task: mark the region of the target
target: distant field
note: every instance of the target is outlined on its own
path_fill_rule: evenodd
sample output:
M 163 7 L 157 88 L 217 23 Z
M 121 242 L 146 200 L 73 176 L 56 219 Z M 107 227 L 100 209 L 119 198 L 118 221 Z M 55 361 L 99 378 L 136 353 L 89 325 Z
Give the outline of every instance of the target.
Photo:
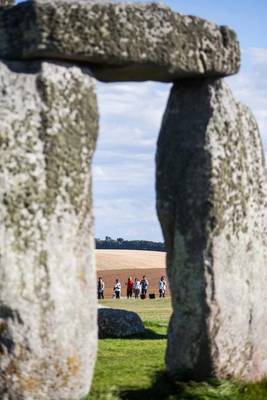
M 133 280 L 136 277 L 142 280 L 142 276 L 145 274 L 149 282 L 149 293 L 154 293 L 158 296 L 158 284 L 159 280 L 162 275 L 166 275 L 165 269 L 149 269 L 145 270 L 135 269 L 129 270 L 118 270 L 98 271 L 97 274 L 98 277 L 101 276 L 105 283 L 105 298 L 111 298 L 112 296 L 113 288 L 116 277 L 120 280 L 122 287 L 122 292 L 121 294 L 124 298 L 126 295 L 126 284 L 128 276 L 132 276 Z M 167 291 L 166 295 L 169 296 L 170 294 L 168 288 L 168 283 L 167 286 Z
M 132 269 L 165 269 L 165 261 L 166 253 L 164 252 L 136 250 L 96 250 L 96 260 L 97 270 L 105 271 L 109 270 Z
M 133 280 L 136 277 L 140 279 L 145 274 L 149 282 L 149 292 L 158 294 L 158 283 L 161 276 L 166 275 L 165 262 L 165 253 L 163 252 L 146 251 L 138 250 L 96 250 L 97 277 L 102 276 L 105 283 L 105 297 L 109 299 L 112 295 L 114 282 L 117 277 L 122 285 L 122 296 L 126 296 L 126 283 L 128 276 L 132 276 Z M 169 295 L 169 291 L 167 289 L 167 296 Z

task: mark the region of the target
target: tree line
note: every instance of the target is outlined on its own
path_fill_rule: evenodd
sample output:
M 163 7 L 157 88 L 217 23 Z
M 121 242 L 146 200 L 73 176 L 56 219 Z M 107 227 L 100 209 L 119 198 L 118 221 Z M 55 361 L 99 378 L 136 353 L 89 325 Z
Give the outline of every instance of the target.
M 107 236 L 103 240 L 98 238 L 95 239 L 96 245 L 96 249 L 119 249 L 138 250 L 161 251 L 165 251 L 165 248 L 164 243 L 160 242 L 156 242 L 143 240 L 125 240 L 122 238 L 112 239 L 111 237 Z

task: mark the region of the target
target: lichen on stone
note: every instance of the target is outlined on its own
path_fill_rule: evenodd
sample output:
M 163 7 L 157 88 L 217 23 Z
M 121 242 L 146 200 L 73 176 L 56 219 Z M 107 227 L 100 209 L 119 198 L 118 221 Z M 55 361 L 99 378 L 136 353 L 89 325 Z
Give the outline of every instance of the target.
M 266 240 L 266 227 L 267 193 L 265 164 L 260 135 L 255 119 L 248 108 L 236 101 L 227 85 L 222 80 L 191 80 L 179 81 L 174 84 L 163 120 L 157 151 L 157 208 L 167 247 L 167 268 L 172 295 L 173 313 L 168 333 L 167 368 L 172 375 L 179 373 L 193 379 L 204 379 L 208 377 L 245 379 L 250 380 L 261 379 L 267 372 L 267 347 L 265 341 L 259 333 L 267 330 L 267 319 L 261 313 L 267 303 Z
M 39 400 L 79 399 L 88 393 L 95 361 L 97 332 L 95 290 L 95 267 L 93 255 L 93 243 L 91 193 L 91 161 L 97 137 L 98 119 L 94 83 L 89 71 L 64 63 L 58 64 L 45 62 L 13 63 L 0 62 L 0 69 L 0 234 L 0 303 L 16 311 L 21 318 L 8 318 L 1 322 L 1 305 L 0 310 L 0 347 L 4 352 L 0 359 L 0 394 L 6 393 L 11 398 L 34 398 Z M 3 344 L 9 344 L 12 351 L 5 351 Z
M 172 81 L 183 77 L 210 76 L 225 76 L 238 72 L 240 63 L 240 52 L 236 34 L 227 27 L 222 27 L 200 18 L 176 13 L 165 5 L 153 3 L 148 4 L 108 2 L 39 1 L 21 3 L 13 9 L 0 12 L 0 56 L 9 59 L 29 59 L 44 58 L 87 63 L 97 78 L 104 81 L 147 80 Z

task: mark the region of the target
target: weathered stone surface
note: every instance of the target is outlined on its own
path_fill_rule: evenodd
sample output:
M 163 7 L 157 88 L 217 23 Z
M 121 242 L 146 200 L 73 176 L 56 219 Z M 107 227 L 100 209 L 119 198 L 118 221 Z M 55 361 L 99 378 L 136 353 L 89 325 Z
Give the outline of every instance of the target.
M 0 0 L 0 7 L 11 6 L 15 5 L 15 0 Z
M 100 307 L 98 310 L 98 330 L 100 338 L 117 337 L 124 337 L 131 336 L 135 334 L 139 334 L 144 332 L 145 330 L 143 323 L 137 313 L 125 310 L 109 308 L 104 308 Z
M 198 379 L 214 376 L 221 378 L 232 377 L 252 380 L 262 378 L 267 372 L 267 313 L 266 202 L 266 174 L 264 157 L 257 125 L 249 110 L 235 100 L 226 84 L 219 80 L 187 80 L 174 85 L 163 121 L 158 145 L 157 162 L 157 207 L 168 250 L 168 273 L 172 295 L 173 311 L 168 333 L 167 368 L 171 374 L 186 375 L 191 378 Z
M 233 31 L 224 26 L 219 26 L 197 17 L 187 16 L 175 13 L 165 6 L 154 4 L 139 4 L 99 2 L 39 1 L 23 2 L 14 8 L 0 11 L 0 57 L 10 59 L 31 59 L 42 58 L 70 60 L 89 64 L 93 70 L 96 78 L 105 81 L 122 81 L 126 80 L 139 81 L 148 80 L 171 81 L 187 76 L 223 76 L 233 74 L 239 70 L 240 58 L 239 44 Z
M 80 400 L 89 390 L 96 354 L 97 327 L 95 274 L 93 250 L 94 246 L 91 209 L 91 176 L 89 166 L 95 145 L 98 121 L 93 78 L 76 67 L 46 63 L 6 63 L 0 62 L 0 291 L 0 397 L 5 399 L 46 400 Z

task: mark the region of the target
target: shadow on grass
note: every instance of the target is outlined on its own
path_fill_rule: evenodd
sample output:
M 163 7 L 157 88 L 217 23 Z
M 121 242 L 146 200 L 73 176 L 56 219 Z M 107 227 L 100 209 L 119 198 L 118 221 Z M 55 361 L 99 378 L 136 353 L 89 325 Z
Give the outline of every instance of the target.
M 166 374 L 161 372 L 156 375 L 153 385 L 149 388 L 145 389 L 140 389 L 124 390 L 119 393 L 119 398 L 122 400 L 147 400 L 151 399 L 156 400 L 167 400 L 172 396 L 177 395 L 177 386 L 172 382 L 168 378 Z
M 221 381 L 214 379 L 209 380 L 206 382 L 174 382 L 170 380 L 166 374 L 161 372 L 156 375 L 153 385 L 149 388 L 145 389 L 138 389 L 124 390 L 119 392 L 118 397 L 121 400 L 267 400 L 267 379 L 257 383 L 244 383 L 229 381 Z
M 134 335 L 127 337 L 127 339 L 131 339 L 146 340 L 154 340 L 167 339 L 167 335 L 165 334 L 159 334 L 154 331 L 154 330 L 147 328 L 146 328 L 144 332 L 139 334 Z
M 130 340 L 160 340 L 167 339 L 167 335 L 165 334 L 159 334 L 152 330 L 153 329 L 146 328 L 144 332 L 143 333 L 135 334 L 130 336 L 118 337 L 100 337 L 100 339 L 108 339 L 106 338 L 113 340 L 123 339 Z

